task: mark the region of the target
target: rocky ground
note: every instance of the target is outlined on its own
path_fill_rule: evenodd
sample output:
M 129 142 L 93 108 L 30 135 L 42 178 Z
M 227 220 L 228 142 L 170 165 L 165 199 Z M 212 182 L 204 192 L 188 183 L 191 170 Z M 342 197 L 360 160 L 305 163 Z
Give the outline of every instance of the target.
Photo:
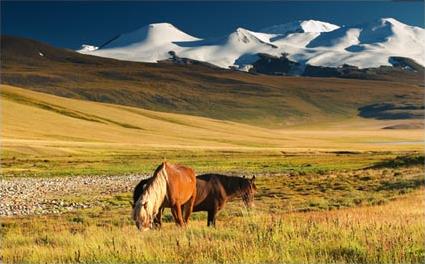
M 42 179 L 33 178 L 0 179 L 0 216 L 38 215 L 41 214 L 55 214 L 82 208 L 87 208 L 102 204 L 102 200 L 114 194 L 132 191 L 135 185 L 142 179 L 147 177 L 147 175 L 127 175 L 125 176 L 108 176 L 52 178 L 40 178 Z

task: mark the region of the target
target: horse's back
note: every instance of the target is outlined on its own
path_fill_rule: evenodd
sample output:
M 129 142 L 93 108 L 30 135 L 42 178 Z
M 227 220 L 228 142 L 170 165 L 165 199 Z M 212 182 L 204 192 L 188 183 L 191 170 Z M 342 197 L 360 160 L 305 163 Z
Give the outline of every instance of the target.
M 178 175 L 182 177 L 189 177 L 193 179 L 197 178 L 196 177 L 195 171 L 191 168 L 183 165 L 177 164 L 170 164 L 168 163 L 166 164 L 167 168 L 167 173 L 170 174 Z
M 212 177 L 216 177 L 217 174 L 201 174 L 203 175 L 199 175 L 198 174 L 197 179 L 205 180 L 203 181 L 209 181 Z

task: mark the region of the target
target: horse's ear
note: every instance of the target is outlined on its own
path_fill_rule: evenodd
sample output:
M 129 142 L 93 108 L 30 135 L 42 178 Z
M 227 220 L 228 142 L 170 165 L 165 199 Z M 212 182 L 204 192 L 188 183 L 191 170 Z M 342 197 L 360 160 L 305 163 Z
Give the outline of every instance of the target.
M 244 180 L 246 177 L 244 174 L 243 176 Z
M 251 180 L 251 181 L 255 181 L 256 178 L 254 174 Z

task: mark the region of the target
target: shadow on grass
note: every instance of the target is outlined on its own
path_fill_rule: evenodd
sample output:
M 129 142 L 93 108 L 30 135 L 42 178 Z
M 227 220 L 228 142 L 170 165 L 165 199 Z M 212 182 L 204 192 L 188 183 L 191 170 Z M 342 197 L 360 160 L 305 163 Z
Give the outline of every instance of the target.
M 382 190 L 388 191 L 403 190 L 407 189 L 416 188 L 415 189 L 425 185 L 425 180 L 424 178 L 421 178 L 417 179 L 407 179 L 402 181 L 394 182 L 383 182 L 382 185 L 377 188 L 377 191 L 384 191 Z
M 388 160 L 385 160 L 377 163 L 372 166 L 368 167 L 368 168 L 372 169 L 387 168 L 391 168 L 408 167 L 413 166 L 424 165 L 425 161 L 425 156 L 423 155 L 411 155 L 407 156 L 397 156 L 396 158 Z

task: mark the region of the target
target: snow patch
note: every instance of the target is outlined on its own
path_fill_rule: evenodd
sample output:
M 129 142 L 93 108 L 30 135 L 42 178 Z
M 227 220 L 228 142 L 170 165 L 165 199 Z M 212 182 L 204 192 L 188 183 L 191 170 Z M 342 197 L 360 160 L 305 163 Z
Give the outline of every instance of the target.
M 91 45 L 83 44 L 82 46 L 81 44 L 81 48 L 82 49 L 78 50 L 78 52 L 83 53 L 87 51 L 88 52 L 94 51 L 98 49 L 98 47 Z

